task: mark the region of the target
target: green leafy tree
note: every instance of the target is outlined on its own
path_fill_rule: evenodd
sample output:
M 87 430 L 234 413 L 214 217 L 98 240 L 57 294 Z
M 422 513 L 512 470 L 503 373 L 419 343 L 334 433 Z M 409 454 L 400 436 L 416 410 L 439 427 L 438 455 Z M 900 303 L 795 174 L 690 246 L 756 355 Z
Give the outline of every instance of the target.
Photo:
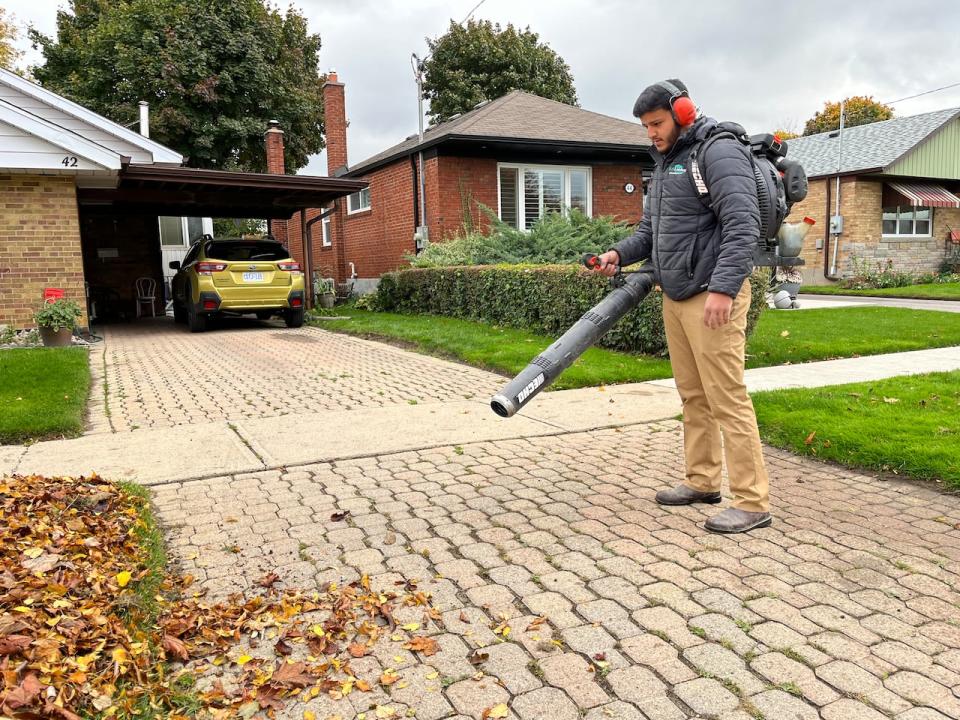
M 455 114 L 468 112 L 479 102 L 496 99 L 516 89 L 572 105 L 577 105 L 577 97 L 569 67 L 561 57 L 547 45 L 539 42 L 539 35 L 527 29 L 519 31 L 510 23 L 505 29 L 488 21 L 469 21 L 464 26 L 451 21 L 449 30 L 437 39 L 426 38 L 431 54 L 423 65 L 424 74 L 423 95 L 430 103 L 429 115 L 434 124 L 445 121 Z
M 851 127 L 891 119 L 894 113 L 892 107 L 876 101 L 870 96 L 854 96 L 847 98 L 844 102 L 844 127 Z M 818 112 L 806 122 L 803 134 L 805 136 L 826 132 L 838 129 L 840 125 L 840 102 L 826 102 L 823 110 Z
M 7 14 L 6 10 L 0 7 L 0 67 L 10 70 L 15 70 L 14 66 L 22 53 L 16 49 L 15 44 L 19 34 L 13 16 Z
M 70 0 L 69 9 L 58 11 L 55 39 L 30 29 L 31 42 L 42 50 L 45 62 L 32 70 L 40 83 L 124 125 L 137 124 L 139 100 L 147 100 L 151 107 L 150 136 L 187 156 L 187 164 L 196 167 L 261 171 L 265 169 L 263 134 L 270 119 L 278 120 L 285 132 L 285 160 L 287 172 L 294 172 L 323 147 L 322 80 L 318 73 L 319 35 L 308 33 L 306 18 L 291 7 L 284 14 L 258 0 Z

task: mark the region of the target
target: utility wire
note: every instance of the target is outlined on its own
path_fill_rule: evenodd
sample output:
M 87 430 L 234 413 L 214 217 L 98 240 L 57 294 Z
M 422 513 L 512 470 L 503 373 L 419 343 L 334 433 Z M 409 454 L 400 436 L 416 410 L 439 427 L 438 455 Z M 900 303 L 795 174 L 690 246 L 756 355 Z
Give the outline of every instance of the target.
M 960 86 L 960 81 L 949 85 L 926 91 L 913 95 L 901 98 L 896 100 L 883 102 L 883 104 L 890 105 L 907 100 L 937 92 L 955 87 Z
M 465 22 L 470 19 L 473 14 L 486 0 L 480 0 L 460 23 L 461 25 Z

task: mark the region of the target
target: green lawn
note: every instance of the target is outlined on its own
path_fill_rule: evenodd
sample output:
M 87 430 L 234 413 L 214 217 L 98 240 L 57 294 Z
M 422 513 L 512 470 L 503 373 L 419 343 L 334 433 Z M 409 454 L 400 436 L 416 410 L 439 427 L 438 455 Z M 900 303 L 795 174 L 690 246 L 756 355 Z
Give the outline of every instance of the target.
M 836 285 L 824 286 L 802 286 L 800 292 L 806 294 L 840 295 L 859 296 L 886 297 L 944 300 L 960 300 L 960 283 L 934 283 L 892 288 L 857 290 L 845 289 Z
M 816 310 L 765 312 L 748 344 L 747 368 L 955 345 L 960 345 L 960 314 L 882 307 L 854 307 Z M 450 358 L 509 376 L 515 375 L 555 339 L 532 334 L 518 329 L 491 326 L 484 323 L 444 317 L 380 313 L 338 308 L 337 312 L 350 318 L 346 320 L 320 320 L 315 323 L 325 329 L 406 344 L 418 351 Z M 591 348 L 551 386 L 555 389 L 644 381 L 672 376 L 668 360 Z
M 859 307 L 831 308 L 791 311 L 765 311 L 748 343 L 747 352 L 747 367 L 761 367 L 791 363 L 960 345 L 960 313 L 954 313 L 896 308 Z
M 81 432 L 90 379 L 87 350 L 80 348 L 35 348 L 0 350 L 0 408 L 0 445 L 58 436 L 75 436 Z
M 371 312 L 337 308 L 338 315 L 350 316 L 350 320 L 323 320 L 313 322 L 320 328 L 404 344 L 420 352 L 454 359 L 473 366 L 512 376 L 520 372 L 539 353 L 555 340 L 513 328 L 492 326 L 483 323 L 444 317 Z M 591 348 L 552 385 L 552 389 L 565 389 L 606 384 L 634 382 L 671 377 L 669 360 Z
M 810 455 L 848 465 L 924 479 L 940 479 L 946 487 L 960 491 L 960 371 L 893 378 L 880 381 L 811 389 L 796 389 L 756 393 L 752 395 L 763 440 L 801 455 Z

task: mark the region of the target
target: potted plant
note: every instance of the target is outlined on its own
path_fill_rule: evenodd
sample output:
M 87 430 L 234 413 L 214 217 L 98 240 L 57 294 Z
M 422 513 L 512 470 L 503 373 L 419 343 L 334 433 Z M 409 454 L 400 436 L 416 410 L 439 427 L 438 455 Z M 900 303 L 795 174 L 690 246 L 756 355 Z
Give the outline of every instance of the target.
M 335 303 L 335 280 L 331 277 L 326 278 L 317 278 L 315 281 L 315 294 L 318 299 L 320 307 L 328 309 L 334 307 Z
M 58 299 L 53 302 L 45 303 L 34 316 L 44 345 L 54 347 L 68 346 L 72 344 L 72 336 L 77 320 L 82 314 L 80 306 L 74 301 L 63 299 Z

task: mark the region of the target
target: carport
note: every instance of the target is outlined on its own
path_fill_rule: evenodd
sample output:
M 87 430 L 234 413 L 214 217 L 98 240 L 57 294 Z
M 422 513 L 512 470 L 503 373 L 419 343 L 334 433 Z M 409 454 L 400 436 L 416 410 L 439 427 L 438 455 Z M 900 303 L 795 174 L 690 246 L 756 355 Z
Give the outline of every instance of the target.
M 236 172 L 187 168 L 176 166 L 127 164 L 119 171 L 116 187 L 77 187 L 84 276 L 93 297 L 98 297 L 101 304 L 97 314 L 103 317 L 129 318 L 134 314 L 136 302 L 134 283 L 138 277 L 153 277 L 162 288 L 163 276 L 158 216 L 249 218 L 286 221 L 296 212 L 309 208 L 323 207 L 342 197 L 366 187 L 367 182 L 324 177 Z M 303 263 L 307 278 L 312 277 L 311 239 L 305 213 L 301 213 L 301 236 L 309 239 L 303 246 L 289 249 Z M 308 282 L 308 305 L 312 306 L 312 283 Z M 286 241 L 286 237 L 278 233 L 277 240 Z

